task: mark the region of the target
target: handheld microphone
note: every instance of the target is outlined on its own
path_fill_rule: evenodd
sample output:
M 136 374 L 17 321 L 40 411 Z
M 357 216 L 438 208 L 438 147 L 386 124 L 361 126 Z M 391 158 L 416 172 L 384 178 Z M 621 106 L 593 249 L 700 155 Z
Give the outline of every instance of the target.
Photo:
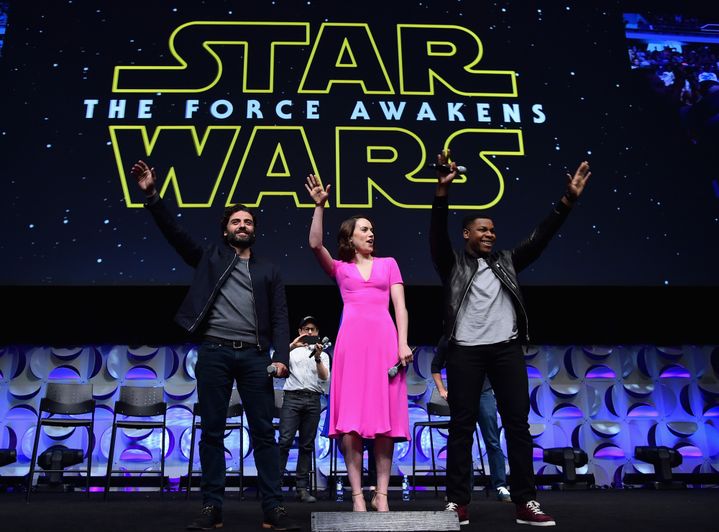
M 270 364 L 270 365 L 267 366 L 267 369 L 268 377 L 275 377 L 277 373 L 278 369 L 275 365 Z
M 317 342 L 322 344 L 322 351 L 326 350 L 326 349 L 332 345 L 332 343 L 329 339 L 329 338 L 325 336 L 325 337 L 322 338 L 321 342 Z M 314 356 L 314 349 L 312 349 L 309 358 L 315 357 Z
M 388 373 L 389 378 L 392 378 L 396 376 L 401 368 L 403 368 L 401 358 L 396 364 L 389 368 Z M 414 354 L 417 349 L 417 347 L 411 349 L 412 354 L 414 357 Z M 404 366 L 405 370 L 408 366 Z
M 446 164 L 441 164 L 433 163 L 428 165 L 428 168 L 447 174 L 451 173 L 451 169 L 450 165 Z M 457 172 L 463 174 L 467 172 L 467 167 L 457 165 Z
M 389 378 L 392 378 L 396 376 L 401 368 L 403 367 L 401 361 L 398 361 L 395 365 L 389 368 L 388 373 Z

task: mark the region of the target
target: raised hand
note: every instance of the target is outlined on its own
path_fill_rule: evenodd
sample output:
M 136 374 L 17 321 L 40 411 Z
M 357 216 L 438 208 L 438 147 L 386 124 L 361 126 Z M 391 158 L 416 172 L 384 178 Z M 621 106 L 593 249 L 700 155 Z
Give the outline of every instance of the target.
M 448 165 L 451 171 L 449 173 L 441 171 L 437 171 L 438 185 L 444 187 L 448 186 L 456 177 L 458 173 L 456 163 L 453 162 L 449 163 L 448 160 L 451 153 L 449 149 L 447 149 L 437 154 L 437 165 Z
M 313 174 L 309 174 L 306 179 L 305 187 L 313 200 L 316 206 L 323 206 L 328 199 L 331 186 L 329 183 L 324 189 L 319 179 Z
M 153 196 L 156 191 L 155 187 L 157 179 L 154 167 L 150 168 L 143 160 L 140 160 L 134 164 L 131 170 L 131 174 L 137 182 L 141 190 L 149 197 Z
M 575 201 L 582 193 L 591 174 L 589 167 L 589 163 L 586 161 L 582 161 L 578 167 L 573 176 L 567 172 L 567 189 L 564 197 L 571 202 Z

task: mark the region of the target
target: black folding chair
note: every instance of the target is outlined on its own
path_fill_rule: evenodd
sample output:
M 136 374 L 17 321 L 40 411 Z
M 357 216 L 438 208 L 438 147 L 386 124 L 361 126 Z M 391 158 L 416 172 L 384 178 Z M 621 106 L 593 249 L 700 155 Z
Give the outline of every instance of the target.
M 165 441 L 167 404 L 164 399 L 164 388 L 157 387 L 121 386 L 120 391 L 120 399 L 115 402 L 110 444 L 104 493 L 104 498 L 107 498 L 113 473 L 129 473 L 158 474 L 160 478 L 159 486 L 161 495 L 164 491 Z M 150 472 L 142 470 L 113 469 L 115 444 L 118 429 L 160 429 L 162 433 L 160 451 L 160 472 Z M 157 417 L 162 415 L 161 419 L 150 420 L 137 418 Z M 125 419 L 118 419 L 118 415 L 125 416 Z
M 447 401 L 443 399 L 436 388 L 434 388 L 431 395 L 430 400 L 426 403 L 427 421 L 418 421 L 413 424 L 413 434 L 412 479 L 412 489 L 414 494 L 416 486 L 416 473 L 432 473 L 435 493 L 438 497 L 437 472 L 444 471 L 436 466 L 436 459 L 433 438 L 433 430 L 448 430 L 450 423 L 449 419 L 450 415 L 450 410 Z M 429 428 L 432 467 L 419 469 L 416 464 L 416 454 L 417 448 L 420 444 L 417 437 L 418 429 Z M 485 472 L 481 452 L 480 439 L 476 423 L 475 426 L 475 438 L 477 446 L 480 451 L 480 467 L 472 469 L 484 477 Z M 433 416 L 447 418 L 439 420 L 432 419 Z
M 38 416 L 28 478 L 26 499 L 29 503 L 37 459 L 39 440 L 43 427 L 86 427 L 88 434 L 87 462 L 86 475 L 86 491 L 88 498 L 90 493 L 91 468 L 92 462 L 92 451 L 94 447 L 94 419 L 95 401 L 92 394 L 92 384 L 77 384 L 47 383 L 45 398 L 41 399 Z M 77 418 L 73 417 L 53 417 L 58 416 L 82 415 L 90 413 L 90 417 Z M 45 473 L 58 472 L 63 472 L 64 470 L 45 469 Z M 43 413 L 48 415 L 43 417 Z
M 0 449 L 0 467 L 13 463 L 17 460 L 17 450 L 8 448 Z
M 346 469 L 339 469 L 338 464 L 338 456 L 340 452 L 340 439 L 336 438 L 329 438 L 329 447 L 330 465 L 328 477 L 328 491 L 331 499 L 336 496 L 336 485 L 337 477 L 342 473 L 347 474 Z M 408 401 L 414 402 L 415 399 L 421 397 L 427 391 L 427 383 L 426 379 L 420 378 L 415 372 L 408 375 L 406 382 Z M 373 451 L 365 447 L 368 453 L 368 462 L 373 458 L 369 455 Z M 369 473 L 369 467 L 363 467 L 363 472 Z M 411 350 L 415 352 L 417 348 Z
M 227 420 L 225 426 L 225 431 L 239 430 L 239 449 L 238 453 L 239 465 L 239 489 L 241 499 L 244 499 L 244 487 L 243 487 L 244 475 L 244 411 L 238 391 L 233 388 L 226 416 Z M 187 479 L 187 486 L 186 499 L 190 496 L 193 474 L 202 471 L 193 469 L 194 463 L 194 453 L 197 431 L 201 429 L 201 424 L 199 408 L 199 403 L 195 402 L 193 406 L 193 415 L 190 446 Z M 240 421 L 229 421 L 238 417 Z

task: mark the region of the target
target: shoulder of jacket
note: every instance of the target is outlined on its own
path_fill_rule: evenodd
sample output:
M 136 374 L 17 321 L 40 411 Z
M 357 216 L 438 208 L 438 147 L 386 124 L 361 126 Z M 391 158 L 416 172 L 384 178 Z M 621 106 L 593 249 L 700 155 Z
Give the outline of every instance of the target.
M 231 258 L 235 253 L 229 246 L 225 245 L 221 245 L 217 243 L 212 242 L 203 246 L 204 253 L 210 253 L 217 254 L 221 256 L 226 256 Z
M 260 268 L 267 271 L 279 274 L 280 270 L 278 266 L 273 262 L 267 259 L 253 255 L 252 255 L 250 259 L 250 264 L 255 268 Z

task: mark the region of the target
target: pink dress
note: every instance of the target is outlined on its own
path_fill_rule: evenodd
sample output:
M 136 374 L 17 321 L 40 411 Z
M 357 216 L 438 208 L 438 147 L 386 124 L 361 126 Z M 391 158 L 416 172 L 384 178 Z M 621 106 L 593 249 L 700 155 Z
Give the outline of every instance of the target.
M 363 278 L 356 264 L 335 260 L 333 274 L 341 293 L 344 305 L 340 328 L 335 343 L 330 390 L 329 425 L 329 436 L 335 437 L 345 433 L 355 433 L 364 438 L 374 438 L 378 435 L 391 437 L 397 440 L 410 440 L 407 391 L 405 371 L 400 371 L 392 380 L 388 376 L 388 369 L 398 362 L 398 340 L 396 327 L 389 312 L 390 286 L 402 282 L 401 274 L 394 258 L 374 258 L 369 280 Z

